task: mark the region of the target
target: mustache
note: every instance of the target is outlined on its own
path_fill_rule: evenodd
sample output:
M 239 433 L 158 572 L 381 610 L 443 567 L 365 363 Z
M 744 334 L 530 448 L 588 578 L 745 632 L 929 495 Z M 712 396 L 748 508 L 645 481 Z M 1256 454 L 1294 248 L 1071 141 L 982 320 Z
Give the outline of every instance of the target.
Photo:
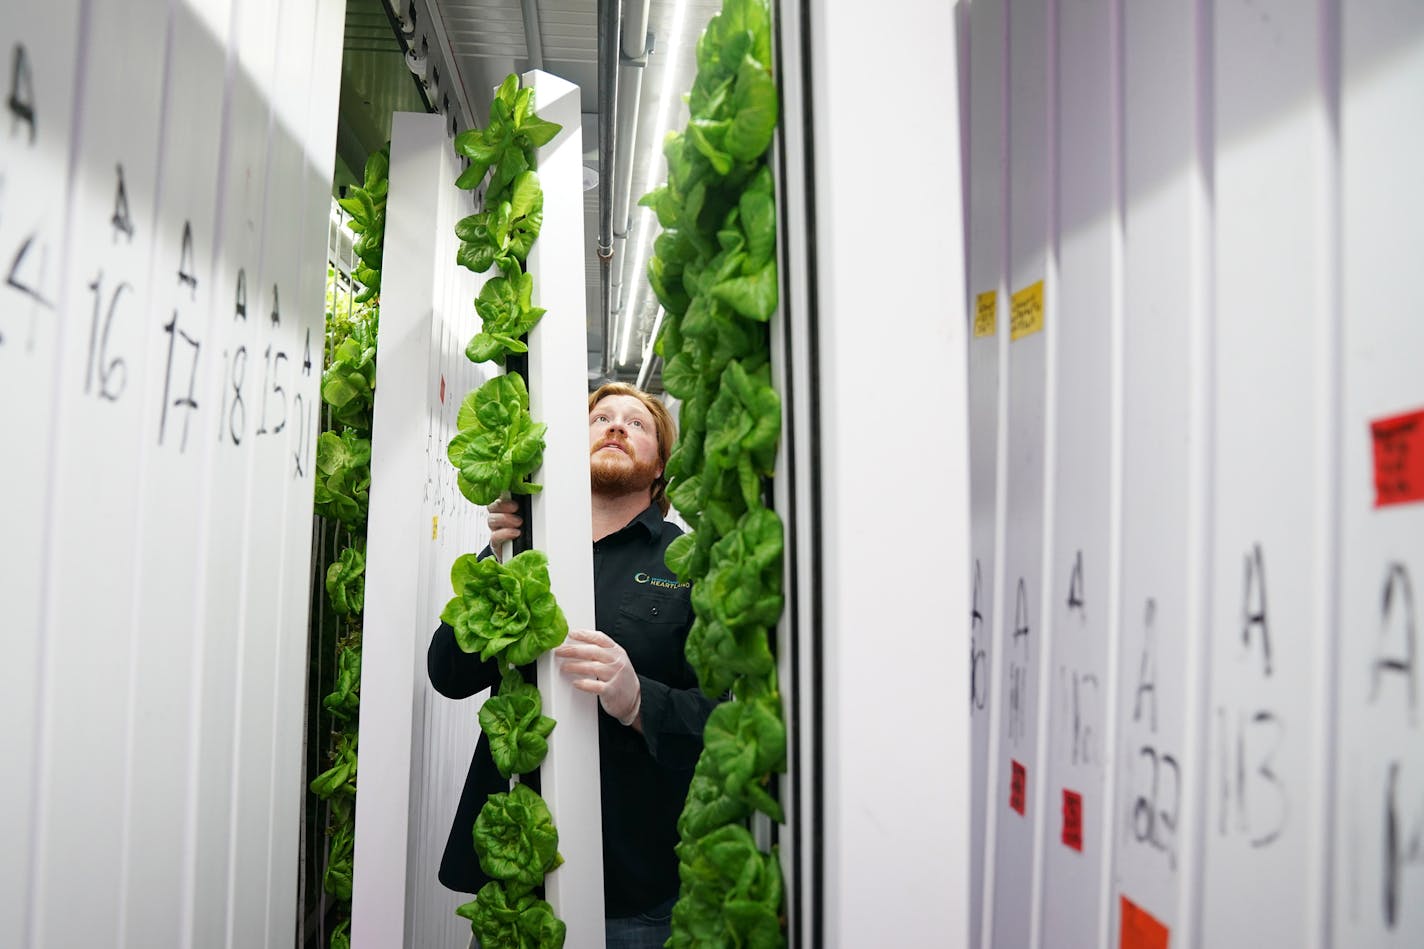
M 610 435 L 603 440 L 591 450 L 591 455 L 611 445 L 622 450 L 631 458 L 636 458 L 634 451 L 626 438 L 620 438 L 616 436 Z

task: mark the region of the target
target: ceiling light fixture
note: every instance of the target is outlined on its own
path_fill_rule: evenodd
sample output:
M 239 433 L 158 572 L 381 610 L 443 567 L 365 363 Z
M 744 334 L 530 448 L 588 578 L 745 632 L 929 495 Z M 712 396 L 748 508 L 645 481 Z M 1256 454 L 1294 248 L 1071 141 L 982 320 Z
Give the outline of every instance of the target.
M 673 120 L 673 103 L 681 104 L 681 96 L 676 87 L 680 53 L 688 42 L 684 36 L 687 0 L 677 0 L 674 10 L 658 99 L 658 119 L 648 146 L 652 151 L 644 187 L 639 196 L 652 190 L 666 177 L 665 160 L 662 154 L 663 142 Z M 636 252 L 631 256 L 632 272 L 625 275 L 625 290 L 621 316 L 622 320 L 618 351 L 618 364 L 627 365 L 631 354 L 632 328 L 651 290 L 645 276 L 652 234 L 658 227 L 655 214 L 649 209 L 640 207 L 638 213 L 633 215 L 637 222 L 637 237 Z

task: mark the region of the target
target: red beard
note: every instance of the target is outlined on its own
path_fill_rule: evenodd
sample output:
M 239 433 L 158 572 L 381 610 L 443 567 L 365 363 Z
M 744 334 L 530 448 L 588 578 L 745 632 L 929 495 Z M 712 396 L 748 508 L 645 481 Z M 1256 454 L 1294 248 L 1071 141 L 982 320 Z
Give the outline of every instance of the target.
M 623 441 L 609 438 L 592 451 L 590 461 L 591 485 L 594 493 L 618 495 L 649 490 L 658 476 L 659 463 L 656 457 L 644 460 L 637 458 L 630 445 Z M 624 449 L 626 455 L 602 450 L 609 443 L 615 444 Z

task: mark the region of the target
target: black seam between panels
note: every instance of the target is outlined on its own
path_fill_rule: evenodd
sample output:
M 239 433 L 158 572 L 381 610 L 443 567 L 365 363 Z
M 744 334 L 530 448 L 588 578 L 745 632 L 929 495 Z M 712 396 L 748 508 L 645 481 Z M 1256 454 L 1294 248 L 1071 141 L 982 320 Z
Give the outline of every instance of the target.
M 823 599 L 823 553 L 821 543 L 822 489 L 819 464 L 811 464 L 809 474 L 810 509 L 807 513 L 810 574 L 809 601 L 811 605 L 808 680 L 804 685 L 809 694 L 811 746 L 811 773 L 802 777 L 811 784 L 809 850 L 811 886 L 809 911 L 801 915 L 801 947 L 817 949 L 823 944 L 821 927 L 824 916 L 824 801 L 823 624 L 821 614 Z M 814 141 L 812 118 L 814 113 L 810 23 L 815 5 L 814 0 L 799 0 L 799 9 L 803 142 L 806 268 L 807 386 L 807 449 L 815 454 L 820 446 L 820 390 L 817 273 Z

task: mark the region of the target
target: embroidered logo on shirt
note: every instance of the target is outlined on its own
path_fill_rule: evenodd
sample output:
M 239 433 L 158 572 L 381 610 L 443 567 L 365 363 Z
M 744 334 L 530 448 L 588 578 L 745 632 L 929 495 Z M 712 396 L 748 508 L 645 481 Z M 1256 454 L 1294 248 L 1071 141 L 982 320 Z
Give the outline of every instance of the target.
M 674 589 L 690 587 L 690 582 L 679 582 L 673 579 L 652 576 L 644 572 L 640 572 L 634 575 L 635 582 L 642 584 L 648 584 L 655 587 Z

